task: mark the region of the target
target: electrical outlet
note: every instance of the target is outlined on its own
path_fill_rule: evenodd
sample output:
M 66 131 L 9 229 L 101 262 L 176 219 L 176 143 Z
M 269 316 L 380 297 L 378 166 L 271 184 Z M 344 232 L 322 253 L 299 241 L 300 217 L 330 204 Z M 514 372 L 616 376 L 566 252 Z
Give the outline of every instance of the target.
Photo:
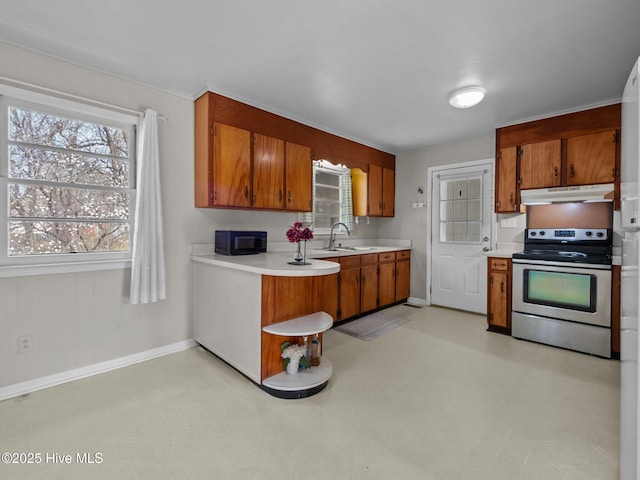
M 33 340 L 32 335 L 24 335 L 26 336 L 22 336 L 18 337 L 18 353 L 28 353 L 32 351 L 33 349 Z
M 510 218 L 505 218 L 500 221 L 500 227 L 503 228 L 516 228 L 517 226 L 516 220 L 515 216 Z

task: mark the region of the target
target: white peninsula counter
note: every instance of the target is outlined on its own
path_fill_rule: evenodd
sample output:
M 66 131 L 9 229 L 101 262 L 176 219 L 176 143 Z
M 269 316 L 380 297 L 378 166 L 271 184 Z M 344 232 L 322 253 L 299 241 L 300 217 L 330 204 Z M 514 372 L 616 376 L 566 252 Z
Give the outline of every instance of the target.
M 191 254 L 194 270 L 195 340 L 208 350 L 235 368 L 270 394 L 284 398 L 297 398 L 309 396 L 322 390 L 332 374 L 331 362 L 323 356 L 319 365 L 290 376 L 285 372 L 279 346 L 284 342 L 301 343 L 301 337 L 323 332 L 333 326 L 333 318 L 324 311 L 332 311 L 333 306 L 324 304 L 337 296 L 332 294 L 340 267 L 338 263 L 314 259 L 306 261 L 311 265 L 288 265 L 292 254 L 276 252 L 242 256 L 228 256 L 213 254 Z

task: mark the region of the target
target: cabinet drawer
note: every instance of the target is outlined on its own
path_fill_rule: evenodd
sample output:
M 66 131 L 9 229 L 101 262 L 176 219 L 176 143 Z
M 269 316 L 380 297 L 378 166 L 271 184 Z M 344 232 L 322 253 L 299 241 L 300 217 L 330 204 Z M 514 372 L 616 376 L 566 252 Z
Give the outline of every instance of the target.
M 396 257 L 394 252 L 387 252 L 379 254 L 379 262 L 384 262 L 395 261 Z
M 377 264 L 378 262 L 378 254 L 365 254 L 360 256 L 361 265 L 368 265 Z
M 489 268 L 492 270 L 498 270 L 507 271 L 509 268 L 510 260 L 506 258 L 490 258 L 489 261 Z
M 399 260 L 406 259 L 410 258 L 410 251 L 408 250 L 402 250 L 404 251 L 400 251 L 396 252 L 396 260 Z
M 354 255 L 352 256 L 348 256 L 340 257 L 339 262 L 341 266 L 342 267 L 347 268 L 352 267 L 356 267 L 360 265 L 360 256 L 358 255 Z

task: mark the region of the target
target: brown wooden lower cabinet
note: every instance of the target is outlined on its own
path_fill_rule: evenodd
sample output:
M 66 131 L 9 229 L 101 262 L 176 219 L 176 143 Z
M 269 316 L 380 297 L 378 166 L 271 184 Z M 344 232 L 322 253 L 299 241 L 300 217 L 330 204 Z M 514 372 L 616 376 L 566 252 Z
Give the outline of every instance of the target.
M 380 306 L 386 306 L 395 302 L 396 296 L 396 282 L 395 275 L 396 263 L 395 262 L 383 263 L 379 264 L 380 271 L 379 292 Z
M 322 260 L 339 262 L 342 268 L 335 281 L 329 277 L 325 280 L 334 286 L 325 286 L 324 291 L 330 298 L 325 300 L 326 307 L 324 311 L 328 313 L 337 321 L 341 321 L 394 304 L 407 299 L 409 295 L 410 275 L 410 250 L 404 250 L 395 252 L 386 252 L 379 254 L 371 254 L 351 255 L 333 258 L 326 258 Z
M 396 263 L 395 278 L 396 294 L 395 301 L 397 302 L 408 299 L 410 292 L 410 250 L 396 251 Z
M 359 258 L 357 255 L 353 257 L 344 257 L 340 258 L 341 269 L 338 275 L 339 303 L 338 319 L 340 320 L 354 316 L 359 314 L 361 310 L 361 290 Z
M 512 262 L 510 258 L 488 257 L 488 283 L 487 314 L 488 330 L 511 335 L 511 314 Z
M 376 309 L 378 306 L 378 287 L 379 277 L 377 264 L 371 265 L 364 265 L 360 267 L 361 277 L 361 298 L 360 311 L 368 311 Z

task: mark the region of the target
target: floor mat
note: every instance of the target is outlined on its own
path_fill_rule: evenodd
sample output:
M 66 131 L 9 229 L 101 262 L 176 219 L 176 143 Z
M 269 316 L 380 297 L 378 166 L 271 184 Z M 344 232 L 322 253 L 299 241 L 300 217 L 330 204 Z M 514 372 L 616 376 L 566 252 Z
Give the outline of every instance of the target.
M 377 337 L 409 321 L 406 317 L 391 314 L 385 311 L 380 311 L 333 328 L 334 330 L 366 341 Z

